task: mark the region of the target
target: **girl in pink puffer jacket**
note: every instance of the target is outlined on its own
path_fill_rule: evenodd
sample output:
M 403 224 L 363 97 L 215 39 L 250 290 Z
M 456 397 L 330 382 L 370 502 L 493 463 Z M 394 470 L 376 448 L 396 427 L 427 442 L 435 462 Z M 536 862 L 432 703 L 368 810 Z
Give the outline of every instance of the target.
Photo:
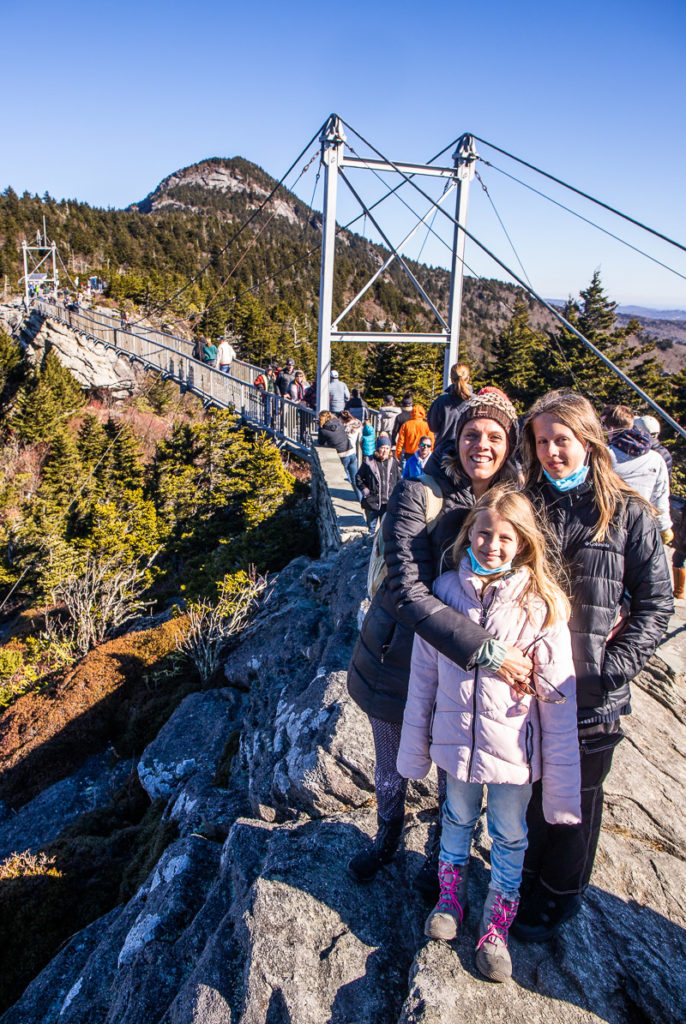
M 409 688 L 397 765 L 400 775 L 417 780 L 426 776 L 433 761 L 447 772 L 447 795 L 443 810 L 439 869 L 440 897 L 424 928 L 430 938 L 453 939 L 466 911 L 467 873 L 471 841 L 481 808 L 484 783 L 488 786 L 487 821 L 492 841 L 490 886 L 481 921 L 476 966 L 491 980 L 503 981 L 512 974 L 507 944 L 508 931 L 516 912 L 527 840 L 526 813 L 532 783 L 542 777 L 544 814 L 549 823 L 574 825 L 580 822 L 580 778 L 574 671 L 568 626 L 569 605 L 547 561 L 545 541 L 528 498 L 504 484 L 489 489 L 470 512 L 452 550 L 455 570 L 442 574 L 433 585 L 436 596 L 479 623 L 497 637 L 478 652 L 474 669 L 466 672 L 417 635 L 414 640 Z M 516 691 L 496 675 L 499 652 L 504 657 L 507 645 L 515 645 L 534 659 L 533 678 Z

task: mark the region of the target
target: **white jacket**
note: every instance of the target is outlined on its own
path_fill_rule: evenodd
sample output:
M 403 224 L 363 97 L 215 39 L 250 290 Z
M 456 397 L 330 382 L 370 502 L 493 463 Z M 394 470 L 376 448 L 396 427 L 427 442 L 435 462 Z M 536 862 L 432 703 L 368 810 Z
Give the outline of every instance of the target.
M 661 532 L 672 527 L 669 502 L 669 478 L 666 463 L 658 452 L 651 449 L 644 454 L 632 457 L 610 445 L 609 450 L 615 470 L 624 482 L 652 504 L 658 511 L 658 525 Z
M 537 692 L 550 699 L 558 699 L 552 684 L 566 696 L 566 702 L 558 704 L 539 701 L 535 696 L 517 696 L 507 683 L 490 670 L 479 666 L 467 672 L 418 636 L 414 636 L 410 680 L 397 763 L 398 773 L 409 778 L 424 778 L 432 761 L 462 782 L 523 784 L 542 778 L 544 817 L 552 824 L 577 824 L 580 820 L 580 770 L 576 710 L 576 685 L 569 629 L 563 620 L 543 629 L 545 610 L 541 600 L 533 597 L 525 604 L 521 599 L 530 575 L 524 567 L 488 585 L 482 602 L 483 577 L 474 575 L 465 557 L 458 570 L 442 574 L 433 585 L 437 598 L 485 626 L 498 639 L 523 649 L 530 645 L 534 663 L 534 679 Z
M 230 365 L 236 357 L 236 352 L 229 342 L 223 341 L 218 345 L 217 364 L 220 365 Z

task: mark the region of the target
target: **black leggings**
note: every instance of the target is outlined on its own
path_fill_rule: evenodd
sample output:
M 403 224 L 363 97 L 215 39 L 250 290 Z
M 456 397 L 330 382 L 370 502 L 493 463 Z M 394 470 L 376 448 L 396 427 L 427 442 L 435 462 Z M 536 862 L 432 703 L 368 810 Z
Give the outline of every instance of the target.
M 375 785 L 378 813 L 379 817 L 386 821 L 401 818 L 404 814 L 405 799 L 408 780 L 398 773 L 396 763 L 399 750 L 402 726 L 398 723 L 390 723 L 370 716 L 376 755 Z M 446 771 L 438 768 L 439 815 L 445 799 L 446 789 Z

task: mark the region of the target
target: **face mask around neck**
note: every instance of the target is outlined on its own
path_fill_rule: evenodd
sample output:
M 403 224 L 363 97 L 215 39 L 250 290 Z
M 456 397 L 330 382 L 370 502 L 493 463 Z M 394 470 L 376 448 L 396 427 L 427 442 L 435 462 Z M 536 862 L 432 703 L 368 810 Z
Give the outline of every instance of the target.
M 565 478 L 561 479 L 555 479 L 543 468 L 543 473 L 545 477 L 555 489 L 562 493 L 568 492 L 586 481 L 590 466 L 584 463 L 574 472 Z
M 472 571 L 479 576 L 489 576 L 508 571 L 512 568 L 512 561 L 493 569 L 485 568 L 476 558 L 470 545 L 466 550 L 471 564 Z

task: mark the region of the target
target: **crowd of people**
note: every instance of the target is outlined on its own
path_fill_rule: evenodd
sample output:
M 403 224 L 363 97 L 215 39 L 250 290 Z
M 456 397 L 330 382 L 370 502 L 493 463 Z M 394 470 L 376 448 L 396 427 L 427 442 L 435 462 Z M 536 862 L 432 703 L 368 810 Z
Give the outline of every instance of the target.
M 369 717 L 376 754 L 377 835 L 352 860 L 348 868 L 359 883 L 369 882 L 393 858 L 402 837 L 407 779 L 423 779 L 435 763 L 438 773 L 438 820 L 415 886 L 434 905 L 424 927 L 428 938 L 454 939 L 467 911 L 470 845 L 487 788 L 486 821 L 492 842 L 490 885 L 480 916 L 475 965 L 486 978 L 501 982 L 512 974 L 508 934 L 525 941 L 544 941 L 579 911 L 591 874 L 600 833 L 604 784 L 623 733 L 621 721 L 630 711 L 630 683 L 658 646 L 673 611 L 673 595 L 683 596 L 686 550 L 686 514 L 674 538 L 669 508 L 668 453 L 659 446 L 657 420 L 635 417 L 626 406 L 607 407 L 599 418 L 588 399 L 574 391 L 545 393 L 522 419 L 502 390 L 490 386 L 473 393 L 465 367 L 455 366 L 451 386 L 427 411 L 406 398 L 399 406 L 387 395 L 374 448 L 353 474 L 355 450 L 341 413 L 320 413 L 320 442 L 331 436 L 358 491 L 370 531 L 381 526 L 385 572 L 364 619 L 348 671 L 348 692 Z M 663 545 L 674 541 L 674 584 Z

